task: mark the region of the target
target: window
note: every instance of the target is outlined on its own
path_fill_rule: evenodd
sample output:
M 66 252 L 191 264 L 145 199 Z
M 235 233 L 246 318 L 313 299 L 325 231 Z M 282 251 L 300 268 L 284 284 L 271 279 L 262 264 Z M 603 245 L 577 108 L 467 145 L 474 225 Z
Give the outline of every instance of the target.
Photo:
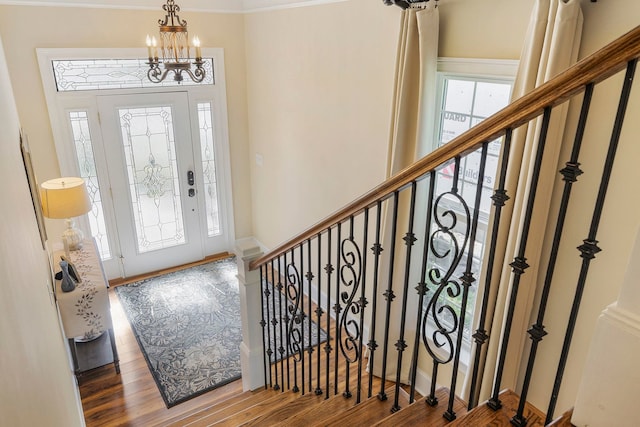
M 434 121 L 431 127 L 434 131 L 433 138 L 425 138 L 425 151 L 429 152 L 449 142 L 486 118 L 508 105 L 510 100 L 515 63 L 505 63 L 507 71 L 496 76 L 488 75 L 495 72 L 495 68 L 482 67 L 472 61 L 472 67 L 459 66 L 463 61 L 456 60 L 452 71 L 447 69 L 449 64 L 439 63 L 438 88 L 436 103 L 436 117 L 430 119 Z M 479 214 L 479 220 L 471 269 L 476 280 L 470 288 L 466 309 L 463 338 L 462 361 L 465 365 L 470 351 L 474 310 L 485 247 L 488 232 L 487 228 L 491 210 L 491 197 L 497 176 L 501 140 L 496 140 L 489 144 L 484 176 L 479 178 L 480 153 L 476 152 L 466 156 L 460 161 L 459 193 L 473 215 L 473 208 L 478 179 L 482 179 L 484 192 Z M 436 195 L 451 190 L 455 166 L 453 162 L 440 169 L 436 175 Z M 451 246 L 450 237 L 443 233 L 437 233 L 433 249 L 444 255 Z M 462 202 L 454 197 L 446 197 L 440 208 L 450 210 L 458 214 L 464 214 Z M 433 256 L 430 260 L 433 266 L 444 272 L 451 263 L 451 256 L 439 258 Z M 452 277 L 459 282 L 468 262 L 465 252 Z M 461 296 L 452 297 L 443 292 L 443 296 L 459 314 L 461 307 Z M 435 223 L 432 227 L 432 233 L 438 229 Z M 461 243 L 462 238 L 454 237 Z M 466 68 L 467 72 L 460 72 Z

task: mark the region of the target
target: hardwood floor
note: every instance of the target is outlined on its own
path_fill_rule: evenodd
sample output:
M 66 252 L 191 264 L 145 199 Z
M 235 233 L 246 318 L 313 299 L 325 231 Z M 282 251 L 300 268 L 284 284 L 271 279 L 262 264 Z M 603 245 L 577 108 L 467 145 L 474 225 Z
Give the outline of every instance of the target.
M 112 364 L 84 373 L 80 378 L 80 392 L 87 426 L 161 426 L 170 424 L 170 420 L 183 417 L 228 399 L 242 392 L 241 380 L 231 383 L 171 408 L 167 409 L 150 372 L 113 287 L 109 291 L 114 328 L 120 360 L 121 374 L 117 375 Z

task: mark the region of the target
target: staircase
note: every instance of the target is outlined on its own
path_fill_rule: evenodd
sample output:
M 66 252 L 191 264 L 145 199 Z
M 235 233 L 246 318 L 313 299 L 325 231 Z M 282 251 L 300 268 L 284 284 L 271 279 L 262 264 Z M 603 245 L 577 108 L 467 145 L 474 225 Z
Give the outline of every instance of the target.
M 264 255 L 251 248 L 238 255 L 243 321 L 243 382 L 245 389 L 259 389 L 176 421 L 173 425 L 287 425 L 310 425 L 541 426 L 570 426 L 571 409 L 556 419 L 555 411 L 591 260 L 600 252 L 597 235 L 640 50 L 640 26 L 410 166 L 334 214 Z M 573 132 L 574 142 L 564 167 L 555 178 L 563 188 L 561 200 L 548 216 L 547 227 L 556 231 L 545 245 L 549 254 L 539 271 L 547 274 L 536 286 L 539 298 L 534 309 L 523 317 L 538 317 L 530 329 L 515 331 L 531 340 L 522 355 L 509 348 L 521 277 L 527 273 L 527 240 L 536 202 L 536 194 L 550 121 L 557 106 L 571 100 L 581 107 Z M 593 209 L 580 209 L 591 226 L 583 242 L 563 242 L 563 227 L 569 208 L 572 186 L 581 174 L 579 155 L 594 90 L 600 83 L 624 70 L 617 110 L 613 112 L 611 136 L 601 170 L 596 170 Z M 548 334 L 543 323 L 559 249 L 568 246 L 579 251 L 576 282 L 566 303 L 567 324 L 554 382 L 546 411 L 533 407 L 527 399 L 541 340 Z M 524 126 L 535 130 L 537 141 L 533 146 L 533 161 L 521 201 L 513 253 L 500 254 L 498 248 L 511 228 L 501 223 L 503 207 L 514 200 L 514 185 L 505 181 L 510 167 L 512 137 Z M 483 177 L 490 142 L 501 140 L 498 178 L 489 184 L 476 177 L 464 182 L 466 160 L 479 164 L 477 176 Z M 495 288 L 508 289 L 502 331 L 489 330 Z M 517 393 L 503 389 L 504 364 L 515 356 L 525 369 L 519 376 Z M 497 357 L 491 381 L 481 372 L 489 340 L 496 340 Z M 467 319 L 467 307 L 472 290 L 481 298 L 477 318 Z M 487 228 L 479 231 L 480 206 L 493 205 Z M 483 249 L 486 262 L 474 262 L 474 250 Z M 468 356 L 469 373 L 462 369 L 464 351 Z M 462 376 L 471 385 L 463 397 Z M 499 279 L 507 270 L 508 284 Z
M 234 426 L 261 426 L 296 427 L 319 426 L 375 426 L 379 427 L 418 426 L 440 427 L 447 425 L 451 427 L 458 426 L 470 427 L 499 426 L 510 426 L 510 419 L 515 414 L 518 403 L 518 396 L 508 389 L 499 394 L 504 406 L 500 411 L 493 411 L 483 404 L 467 412 L 466 403 L 457 398 L 453 407 L 459 418 L 452 422 L 447 421 L 443 416 L 446 404 L 437 405 L 433 407 L 426 404 L 424 399 L 419 399 L 410 405 L 408 393 L 400 398 L 401 409 L 391 413 L 392 401 L 381 401 L 375 396 L 355 406 L 353 399 L 348 399 L 338 395 L 328 399 L 314 394 L 300 395 L 291 391 L 283 392 L 267 389 L 262 389 L 257 391 L 248 391 L 208 408 L 200 410 L 179 419 L 172 420 L 165 425 L 175 427 Z M 544 412 L 527 405 L 525 415 L 529 420 L 529 426 L 539 427 L 544 425 Z M 571 412 L 566 412 L 549 426 L 562 427 L 571 427 L 570 420 Z M 435 392 L 439 402 L 446 402 L 449 395 L 449 389 L 441 388 Z M 388 387 L 387 394 L 393 393 L 393 387 Z

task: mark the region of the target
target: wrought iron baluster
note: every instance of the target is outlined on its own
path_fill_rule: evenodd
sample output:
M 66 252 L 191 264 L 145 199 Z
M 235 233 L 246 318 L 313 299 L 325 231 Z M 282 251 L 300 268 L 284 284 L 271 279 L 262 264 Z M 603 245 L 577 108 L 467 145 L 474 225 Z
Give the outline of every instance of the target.
M 274 262 L 273 258 L 270 262 L 271 274 L 271 281 L 272 287 L 271 294 L 272 298 L 273 316 L 271 319 L 271 322 L 273 329 L 274 360 L 273 367 L 274 365 L 274 373 L 275 383 L 273 386 L 274 390 L 279 390 L 280 388 L 278 381 L 278 372 L 277 349 L 276 350 L 277 342 L 277 326 L 279 322 L 277 319 L 277 315 L 275 303 L 275 295 L 279 292 L 276 287 L 276 283 L 274 279 L 275 275 L 274 270 Z M 280 297 L 278 297 L 278 301 L 280 301 Z
M 507 129 L 502 147 L 501 163 L 499 179 L 499 184 L 492 197 L 493 203 L 495 208 L 491 236 L 491 241 L 488 256 L 487 266 L 484 284 L 483 297 L 479 318 L 478 328 L 473 335 L 474 340 L 476 344 L 474 359 L 472 378 L 468 402 L 468 409 L 471 409 L 477 405 L 477 395 L 482 347 L 485 344 L 489 337 L 486 330 L 486 322 L 495 258 L 500 221 L 503 206 L 509 198 L 506 193 L 505 187 L 507 171 L 512 135 L 512 129 Z
M 409 404 L 413 403 L 415 399 L 416 384 L 416 379 L 418 362 L 420 343 L 420 334 L 417 332 L 421 330 L 422 312 L 422 308 L 424 301 L 424 297 L 428 290 L 426 280 L 428 255 L 429 251 L 429 238 L 431 219 L 431 212 L 433 207 L 433 203 L 435 187 L 435 171 L 429 172 L 429 186 L 427 206 L 426 212 L 422 262 L 420 278 L 420 281 L 415 288 L 418 294 L 418 301 L 414 342 L 414 346 L 412 355 L 410 387 Z
M 389 266 L 389 271 L 387 287 L 384 295 L 387 302 L 386 307 L 385 323 L 382 361 L 381 384 L 380 391 L 377 398 L 382 401 L 386 400 L 387 396 L 385 390 L 388 348 L 390 322 L 391 304 L 395 297 L 393 289 L 393 277 L 395 257 L 395 240 L 397 228 L 398 210 L 398 199 L 399 193 L 397 189 L 393 194 L 393 207 L 390 249 Z
M 295 314 L 299 316 L 301 339 L 300 355 L 301 363 L 301 394 L 305 395 L 305 356 L 304 358 L 305 351 L 304 347 L 305 343 L 305 339 L 304 322 L 306 315 L 304 311 L 304 282 L 302 278 L 304 270 L 304 243 L 301 243 L 299 248 L 300 270 L 298 296 L 298 308 Z
M 309 380 L 308 389 L 310 393 L 313 389 L 312 380 L 312 355 L 314 348 L 312 337 L 312 283 L 314 276 L 312 272 L 311 249 L 311 239 L 307 239 L 307 260 L 308 270 L 305 276 L 308 283 L 308 292 L 307 296 L 308 304 L 308 309 L 307 313 L 308 321 L 308 350 L 307 348 L 308 356 L 308 378 Z
M 339 355 L 339 343 L 341 339 L 341 331 L 339 326 L 339 322 L 341 310 L 340 299 L 340 282 L 341 260 L 340 254 L 341 236 L 341 229 L 342 223 L 337 223 L 337 238 L 336 242 L 337 246 L 336 251 L 336 271 L 338 275 L 336 278 L 335 291 L 336 292 L 334 308 L 336 328 L 335 337 L 334 371 L 334 394 L 337 395 L 339 389 L 338 385 Z M 348 385 L 348 369 L 346 369 L 347 377 L 346 381 Z
M 552 419 L 566 365 L 575 326 L 590 264 L 596 253 L 600 252 L 596 238 L 614 162 L 631 90 L 638 59 L 636 58 L 628 63 L 609 146 L 603 169 L 601 181 L 595 205 L 588 236 L 578 248 L 583 259 L 566 331 L 558 367 L 547 413 L 547 424 Z
M 326 353 L 325 362 L 326 366 L 325 373 L 325 391 L 326 389 L 325 399 L 329 399 L 330 393 L 329 381 L 330 379 L 330 363 L 332 347 L 331 344 L 331 319 L 330 312 L 331 290 L 331 276 L 334 270 L 334 268 L 331 262 L 332 234 L 331 227 L 327 231 L 327 262 L 325 269 L 327 276 L 327 318 L 326 322 L 327 332 L 327 340 L 325 346 L 325 355 Z
M 570 159 L 560 172 L 565 182 L 550 254 L 538 311 L 536 322 L 528 331 L 532 341 L 529 354 L 526 371 L 520 396 L 520 401 L 516 413 L 511 420 L 511 424 L 521 427 L 526 426 L 527 420 L 524 416 L 524 411 L 537 351 L 539 343 L 547 333 L 543 324 L 559 249 L 573 184 L 582 173 L 579 167 L 578 158 L 587 121 L 590 103 L 592 96 L 594 85 L 590 83 L 585 89 L 582 106 Z
M 358 341 L 358 349 L 360 353 L 358 360 L 357 389 L 356 403 L 360 403 L 361 399 L 362 383 L 362 374 L 363 354 L 364 344 L 363 346 L 364 332 L 364 313 L 368 302 L 365 296 L 367 261 L 367 252 L 369 219 L 369 207 L 364 209 L 363 232 L 362 255 L 362 271 L 360 299 L 358 301 L 359 313 L 360 315 L 359 320 L 361 329 Z
M 260 281 L 262 292 L 260 292 L 261 310 L 261 316 L 260 325 L 262 329 L 262 339 L 263 349 L 267 348 L 266 343 L 267 341 L 269 344 L 268 348 L 263 357 L 263 364 L 264 384 L 265 382 L 264 388 L 267 389 L 267 384 L 272 387 L 271 376 L 271 372 L 267 373 L 267 365 L 270 365 L 271 348 L 270 347 L 270 337 L 265 343 L 265 326 L 267 323 L 265 320 L 265 309 L 263 291 L 267 298 L 268 302 L 268 283 L 266 279 L 266 273 L 264 267 L 260 265 Z M 266 333 L 268 334 L 269 328 L 267 327 Z M 268 317 L 268 306 L 267 308 L 267 319 Z M 267 364 L 267 357 L 269 361 Z
M 282 264 L 280 255 L 277 257 L 278 271 L 278 283 L 277 287 L 278 291 L 278 302 L 279 334 L 279 338 L 280 344 L 278 349 L 280 356 L 281 386 L 281 390 L 284 391 L 285 377 L 285 369 L 284 367 L 285 359 L 287 359 L 287 389 L 289 389 L 288 359 L 288 358 L 285 354 L 285 342 L 287 330 L 287 325 L 283 318 L 282 307 L 284 294 L 283 291 L 284 287 L 282 283 L 282 277 L 281 268 Z M 282 328 L 284 323 L 284 329 Z M 286 317 L 286 310 L 285 315 Z
M 460 156 L 454 158 L 455 165 L 451 189 L 441 194 L 434 200 L 433 209 L 434 224 L 437 228 L 430 234 L 430 249 L 433 256 L 437 259 L 441 260 L 442 266 L 434 262 L 427 275 L 429 281 L 435 286 L 435 290 L 427 304 L 422 322 L 422 338 L 426 349 L 433 361 L 431 386 L 430 393 L 426 399 L 427 404 L 434 406 L 439 402 L 435 395 L 436 389 L 438 369 L 439 365 L 448 363 L 453 359 L 455 352 L 455 347 L 452 335 L 458 331 L 459 323 L 459 317 L 450 300 L 461 296 L 461 285 L 452 277 L 460 263 L 469 238 L 470 228 L 470 216 L 469 209 L 464 199 L 459 193 L 458 186 L 460 178 Z M 461 214 L 463 221 L 462 231 L 457 225 Z M 451 202 L 458 204 L 460 209 L 456 210 L 451 207 Z M 448 246 L 444 250 L 440 247 L 443 242 Z M 432 326 L 428 325 L 431 318 Z
M 303 352 L 302 350 L 303 346 L 302 333 L 299 326 L 303 323 L 301 319 L 302 315 L 300 308 L 301 288 L 301 283 L 299 271 L 295 264 L 295 248 L 291 248 L 291 262 L 287 266 L 287 298 L 291 300 L 287 305 L 288 342 L 288 352 L 293 361 L 293 372 L 294 386 L 292 390 L 294 392 L 300 391 L 298 383 L 298 364 L 302 362 Z
M 537 188 L 544 149 L 546 141 L 551 113 L 551 107 L 546 107 L 544 110 L 542 123 L 529 192 L 526 207 L 520 242 L 517 255 L 514 260 L 510 265 L 514 273 L 512 281 L 511 294 L 509 298 L 509 304 L 504 328 L 503 339 L 500 350 L 493 391 L 492 395 L 487 404 L 491 409 L 496 410 L 501 408 L 502 404 L 499 398 L 501 383 L 512 324 L 521 276 L 529 266 L 526 262 L 525 253 Z
M 469 290 L 475 280 L 472 269 L 476 238 L 479 218 L 480 208 L 487 156 L 488 142 L 484 142 L 482 146 L 480 163 L 474 205 L 474 210 L 467 254 L 467 260 L 466 267 L 461 280 L 463 285 L 462 296 L 459 319 L 460 322 L 458 327 L 455 354 L 453 361 L 453 372 L 450 389 L 448 407 L 443 416 L 451 422 L 457 417 L 453 409 L 454 405 L 456 385 L 457 381 L 464 330 Z
M 322 233 L 318 233 L 317 238 L 317 270 L 318 274 L 317 281 L 317 306 L 316 310 L 317 320 L 317 334 L 318 338 L 317 347 L 317 358 L 316 375 L 317 373 L 315 395 L 321 395 L 323 392 L 320 386 L 321 368 L 321 353 L 320 349 L 321 329 L 321 319 L 324 312 L 321 303 L 321 281 L 322 273 L 321 275 L 322 267 L 322 245 L 321 243 Z
M 408 297 L 409 280 L 411 264 L 411 258 L 412 248 L 415 243 L 416 239 L 413 229 L 415 214 L 416 190 L 417 185 L 414 180 L 411 184 L 410 197 L 409 220 L 407 231 L 403 239 L 406 245 L 405 262 L 405 267 L 402 296 L 402 305 L 399 337 L 395 345 L 396 349 L 398 353 L 397 357 L 396 380 L 394 396 L 394 402 L 391 411 L 396 413 L 400 408 L 399 403 L 402 360 L 404 352 L 407 346 L 404 338 L 406 319 L 406 312 Z
M 286 251 L 283 255 L 285 280 L 284 296 L 285 310 L 285 316 L 283 320 L 285 324 L 286 340 L 286 350 L 287 382 L 287 389 L 291 389 L 290 380 L 291 373 L 290 364 L 290 326 L 289 322 L 290 320 L 288 308 L 289 307 L 288 296 L 288 288 L 287 255 Z
M 354 218 L 352 215 L 349 220 L 349 237 L 342 241 L 340 247 L 340 256 L 344 264 L 340 269 L 340 281 L 345 288 L 339 297 L 340 303 L 345 305 L 339 320 L 340 337 L 340 348 L 346 365 L 344 397 L 349 398 L 353 395 L 350 390 L 350 365 L 361 360 L 361 349 L 358 345 L 361 339 L 362 327 L 353 317 L 360 314 L 361 307 L 355 299 L 359 290 L 362 273 L 362 258 L 361 251 L 354 239 Z
M 375 242 L 371 249 L 374 255 L 373 283 L 372 296 L 371 324 L 370 339 L 367 344 L 369 352 L 368 365 L 369 365 L 368 388 L 367 398 L 371 398 L 373 390 L 373 371 L 375 352 L 378 346 L 378 345 L 375 339 L 376 329 L 377 295 L 378 291 L 379 271 L 379 263 L 380 255 L 383 250 L 382 246 L 380 243 L 381 221 L 382 202 L 378 200 L 376 207 Z

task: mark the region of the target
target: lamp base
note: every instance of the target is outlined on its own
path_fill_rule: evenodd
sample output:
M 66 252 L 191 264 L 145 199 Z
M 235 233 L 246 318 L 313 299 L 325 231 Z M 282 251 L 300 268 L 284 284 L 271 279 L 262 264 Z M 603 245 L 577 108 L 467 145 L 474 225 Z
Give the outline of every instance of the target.
M 82 249 L 83 244 L 84 236 L 82 231 L 74 226 L 74 221 L 71 219 L 67 219 L 67 230 L 66 228 L 62 235 L 63 242 L 67 241 L 66 242 L 68 249 L 73 251 Z

